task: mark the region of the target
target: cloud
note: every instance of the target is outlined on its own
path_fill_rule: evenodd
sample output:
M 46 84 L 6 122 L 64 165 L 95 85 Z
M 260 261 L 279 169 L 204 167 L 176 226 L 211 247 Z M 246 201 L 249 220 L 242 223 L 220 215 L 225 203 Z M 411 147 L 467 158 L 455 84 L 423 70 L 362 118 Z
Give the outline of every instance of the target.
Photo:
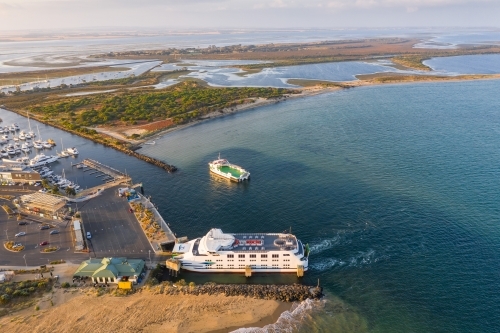
M 233 28 L 330 27 L 355 26 L 404 26 L 413 25 L 424 26 L 432 24 L 445 25 L 455 21 L 457 25 L 483 25 L 499 26 L 498 20 L 492 17 L 500 10 L 500 1 L 496 0 L 0 0 L 0 29 L 53 29 L 69 27 L 154 27 L 184 28 L 223 27 Z M 443 17 L 443 8 L 447 14 Z M 415 20 L 409 21 L 409 16 Z

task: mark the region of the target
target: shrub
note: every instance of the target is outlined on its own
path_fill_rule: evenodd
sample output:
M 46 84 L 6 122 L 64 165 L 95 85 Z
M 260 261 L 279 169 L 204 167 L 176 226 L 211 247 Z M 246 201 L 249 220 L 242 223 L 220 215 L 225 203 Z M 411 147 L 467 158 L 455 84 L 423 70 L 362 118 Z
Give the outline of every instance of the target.
M 61 287 L 64 288 L 69 288 L 70 287 L 70 283 L 69 282 L 65 282 L 61 284 Z
M 35 311 L 38 311 L 40 308 L 38 305 L 35 307 Z
M 4 294 L 0 296 L 0 302 L 4 304 L 9 302 L 11 300 L 11 296 L 7 294 Z

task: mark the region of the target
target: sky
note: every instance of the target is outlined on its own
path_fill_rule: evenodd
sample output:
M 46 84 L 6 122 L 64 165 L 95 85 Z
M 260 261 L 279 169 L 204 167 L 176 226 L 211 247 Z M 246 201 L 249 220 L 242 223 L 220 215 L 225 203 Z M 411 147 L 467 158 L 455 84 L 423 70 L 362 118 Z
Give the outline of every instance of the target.
M 254 29 L 287 28 L 397 27 L 500 27 L 500 0 L 0 0 L 0 33 L 15 30 L 47 30 L 93 28 L 126 28 L 133 27 L 177 29 L 238 28 Z

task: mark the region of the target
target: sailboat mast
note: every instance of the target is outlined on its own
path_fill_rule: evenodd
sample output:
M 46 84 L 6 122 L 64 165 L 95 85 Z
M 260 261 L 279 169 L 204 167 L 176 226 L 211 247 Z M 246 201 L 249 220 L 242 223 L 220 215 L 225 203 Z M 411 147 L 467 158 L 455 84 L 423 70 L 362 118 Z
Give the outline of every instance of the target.
M 29 114 L 29 113 L 27 110 L 27 115 L 28 121 L 30 132 L 32 131 L 30 123 Z

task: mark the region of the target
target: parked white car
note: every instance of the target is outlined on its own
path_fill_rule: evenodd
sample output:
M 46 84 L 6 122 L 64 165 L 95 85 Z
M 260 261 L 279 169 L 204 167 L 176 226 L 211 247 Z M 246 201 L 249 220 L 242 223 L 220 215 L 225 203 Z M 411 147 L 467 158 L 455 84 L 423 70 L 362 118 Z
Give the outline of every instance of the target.
M 26 232 L 20 232 L 14 235 L 16 236 L 14 237 L 18 237 L 26 235 Z

